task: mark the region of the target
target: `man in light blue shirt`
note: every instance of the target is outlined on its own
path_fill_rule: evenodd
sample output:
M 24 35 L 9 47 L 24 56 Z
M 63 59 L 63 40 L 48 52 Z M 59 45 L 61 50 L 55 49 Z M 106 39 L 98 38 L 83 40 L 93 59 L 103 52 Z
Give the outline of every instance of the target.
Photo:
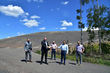
M 62 43 L 58 48 L 62 49 L 61 50 L 61 65 L 63 62 L 63 58 L 64 60 L 64 64 L 65 66 L 66 58 L 66 54 L 68 54 L 68 44 L 67 46 L 66 41 L 63 41 L 63 45 Z

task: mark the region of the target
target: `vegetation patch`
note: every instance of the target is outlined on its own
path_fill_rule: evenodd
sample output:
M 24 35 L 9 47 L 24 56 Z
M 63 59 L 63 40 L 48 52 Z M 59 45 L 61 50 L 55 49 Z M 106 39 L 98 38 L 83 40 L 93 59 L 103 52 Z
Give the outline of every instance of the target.
M 110 42 L 101 45 L 105 45 L 103 46 L 103 54 L 100 55 L 98 51 L 98 44 L 94 44 L 92 49 L 92 54 L 91 54 L 91 50 L 90 47 L 87 44 L 85 45 L 85 51 L 83 55 L 83 62 L 93 63 L 93 64 L 102 64 L 102 65 L 107 65 L 110 66 L 110 51 L 109 50 L 110 50 Z M 75 48 L 73 48 L 72 53 L 68 54 L 67 57 L 66 57 L 68 60 L 76 61 Z M 56 56 L 57 58 L 59 58 L 59 59 L 61 58 L 61 54 L 60 54 L 61 51 L 60 51 L 60 49 L 57 50 L 57 53 Z M 41 51 L 39 50 L 36 51 L 37 54 L 41 54 Z M 51 56 L 51 52 L 49 51 L 48 55 L 49 57 Z M 108 49 L 108 51 L 106 49 Z M 104 46 L 105 46 L 105 47 Z

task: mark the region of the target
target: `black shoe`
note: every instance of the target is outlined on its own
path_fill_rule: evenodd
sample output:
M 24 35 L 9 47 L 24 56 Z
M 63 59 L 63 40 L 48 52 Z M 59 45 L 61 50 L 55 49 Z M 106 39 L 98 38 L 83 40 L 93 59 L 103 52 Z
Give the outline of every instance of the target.
M 26 63 L 29 61 L 25 60 Z
M 48 64 L 47 61 L 45 64 L 49 65 Z
M 43 63 L 41 60 L 40 65 Z
M 29 62 L 33 63 L 32 62 L 31 59 Z

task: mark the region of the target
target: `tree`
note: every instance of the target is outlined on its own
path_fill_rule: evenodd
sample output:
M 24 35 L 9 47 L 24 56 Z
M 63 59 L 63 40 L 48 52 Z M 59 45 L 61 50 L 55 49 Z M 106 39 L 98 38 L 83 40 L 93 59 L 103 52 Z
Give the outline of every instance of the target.
M 81 43 L 83 43 L 83 39 L 82 41 L 83 37 L 82 29 L 84 28 L 84 24 L 82 22 L 82 14 L 83 10 L 82 12 L 82 6 L 89 3 L 89 0 L 80 0 L 80 9 L 78 9 L 76 10 L 79 15 L 80 12 L 80 16 L 77 16 L 78 21 L 79 20 L 78 24 L 80 24 L 78 26 L 81 30 Z
M 110 17 L 109 19 L 107 13 L 109 12 L 107 7 L 103 5 L 98 7 L 98 3 L 97 6 L 95 4 L 94 7 L 87 10 L 88 12 L 87 19 L 87 23 L 89 27 L 88 28 L 88 29 L 92 28 L 90 29 L 95 28 L 99 28 L 98 32 L 99 44 L 99 50 L 100 54 L 102 54 L 101 43 L 102 42 L 101 39 L 103 39 L 104 35 L 105 35 L 104 32 L 108 32 L 108 30 L 110 27 L 108 27 L 110 24 Z M 91 32 L 90 34 L 92 34 Z
M 108 10 L 107 16 L 108 15 L 105 25 L 106 30 L 105 28 L 105 33 L 104 33 L 106 37 L 105 37 L 109 42 L 110 40 L 110 9 L 108 9 Z
M 93 50 L 92 44 L 95 37 L 95 34 L 93 29 L 95 29 L 91 26 L 93 26 L 93 22 L 92 13 L 92 8 L 91 8 L 86 11 L 88 11 L 87 18 L 88 29 L 87 30 L 89 39 L 88 37 L 88 45 L 91 50 L 90 56 L 91 54 L 92 56 L 92 48 Z

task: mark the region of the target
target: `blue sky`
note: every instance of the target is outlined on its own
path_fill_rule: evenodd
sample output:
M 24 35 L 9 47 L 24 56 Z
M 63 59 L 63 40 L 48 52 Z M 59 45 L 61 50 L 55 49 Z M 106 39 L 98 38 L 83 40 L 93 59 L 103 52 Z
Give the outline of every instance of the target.
M 5 38 L 7 38 L 21 35 L 26 34 L 28 34 L 38 32 L 55 31 L 78 31 L 81 29 L 78 29 L 78 20 L 76 18 L 76 14 L 77 16 L 76 10 L 80 8 L 79 4 L 80 2 L 80 0 L 0 0 L 0 39 Z M 86 25 L 86 16 L 87 14 L 86 9 L 92 7 L 92 3 L 88 3 L 90 4 L 83 6 L 83 11 L 84 9 L 83 16 L 83 21 Z M 99 0 L 99 4 L 101 5 L 103 4 L 107 6 L 108 7 L 110 7 L 110 0 Z

